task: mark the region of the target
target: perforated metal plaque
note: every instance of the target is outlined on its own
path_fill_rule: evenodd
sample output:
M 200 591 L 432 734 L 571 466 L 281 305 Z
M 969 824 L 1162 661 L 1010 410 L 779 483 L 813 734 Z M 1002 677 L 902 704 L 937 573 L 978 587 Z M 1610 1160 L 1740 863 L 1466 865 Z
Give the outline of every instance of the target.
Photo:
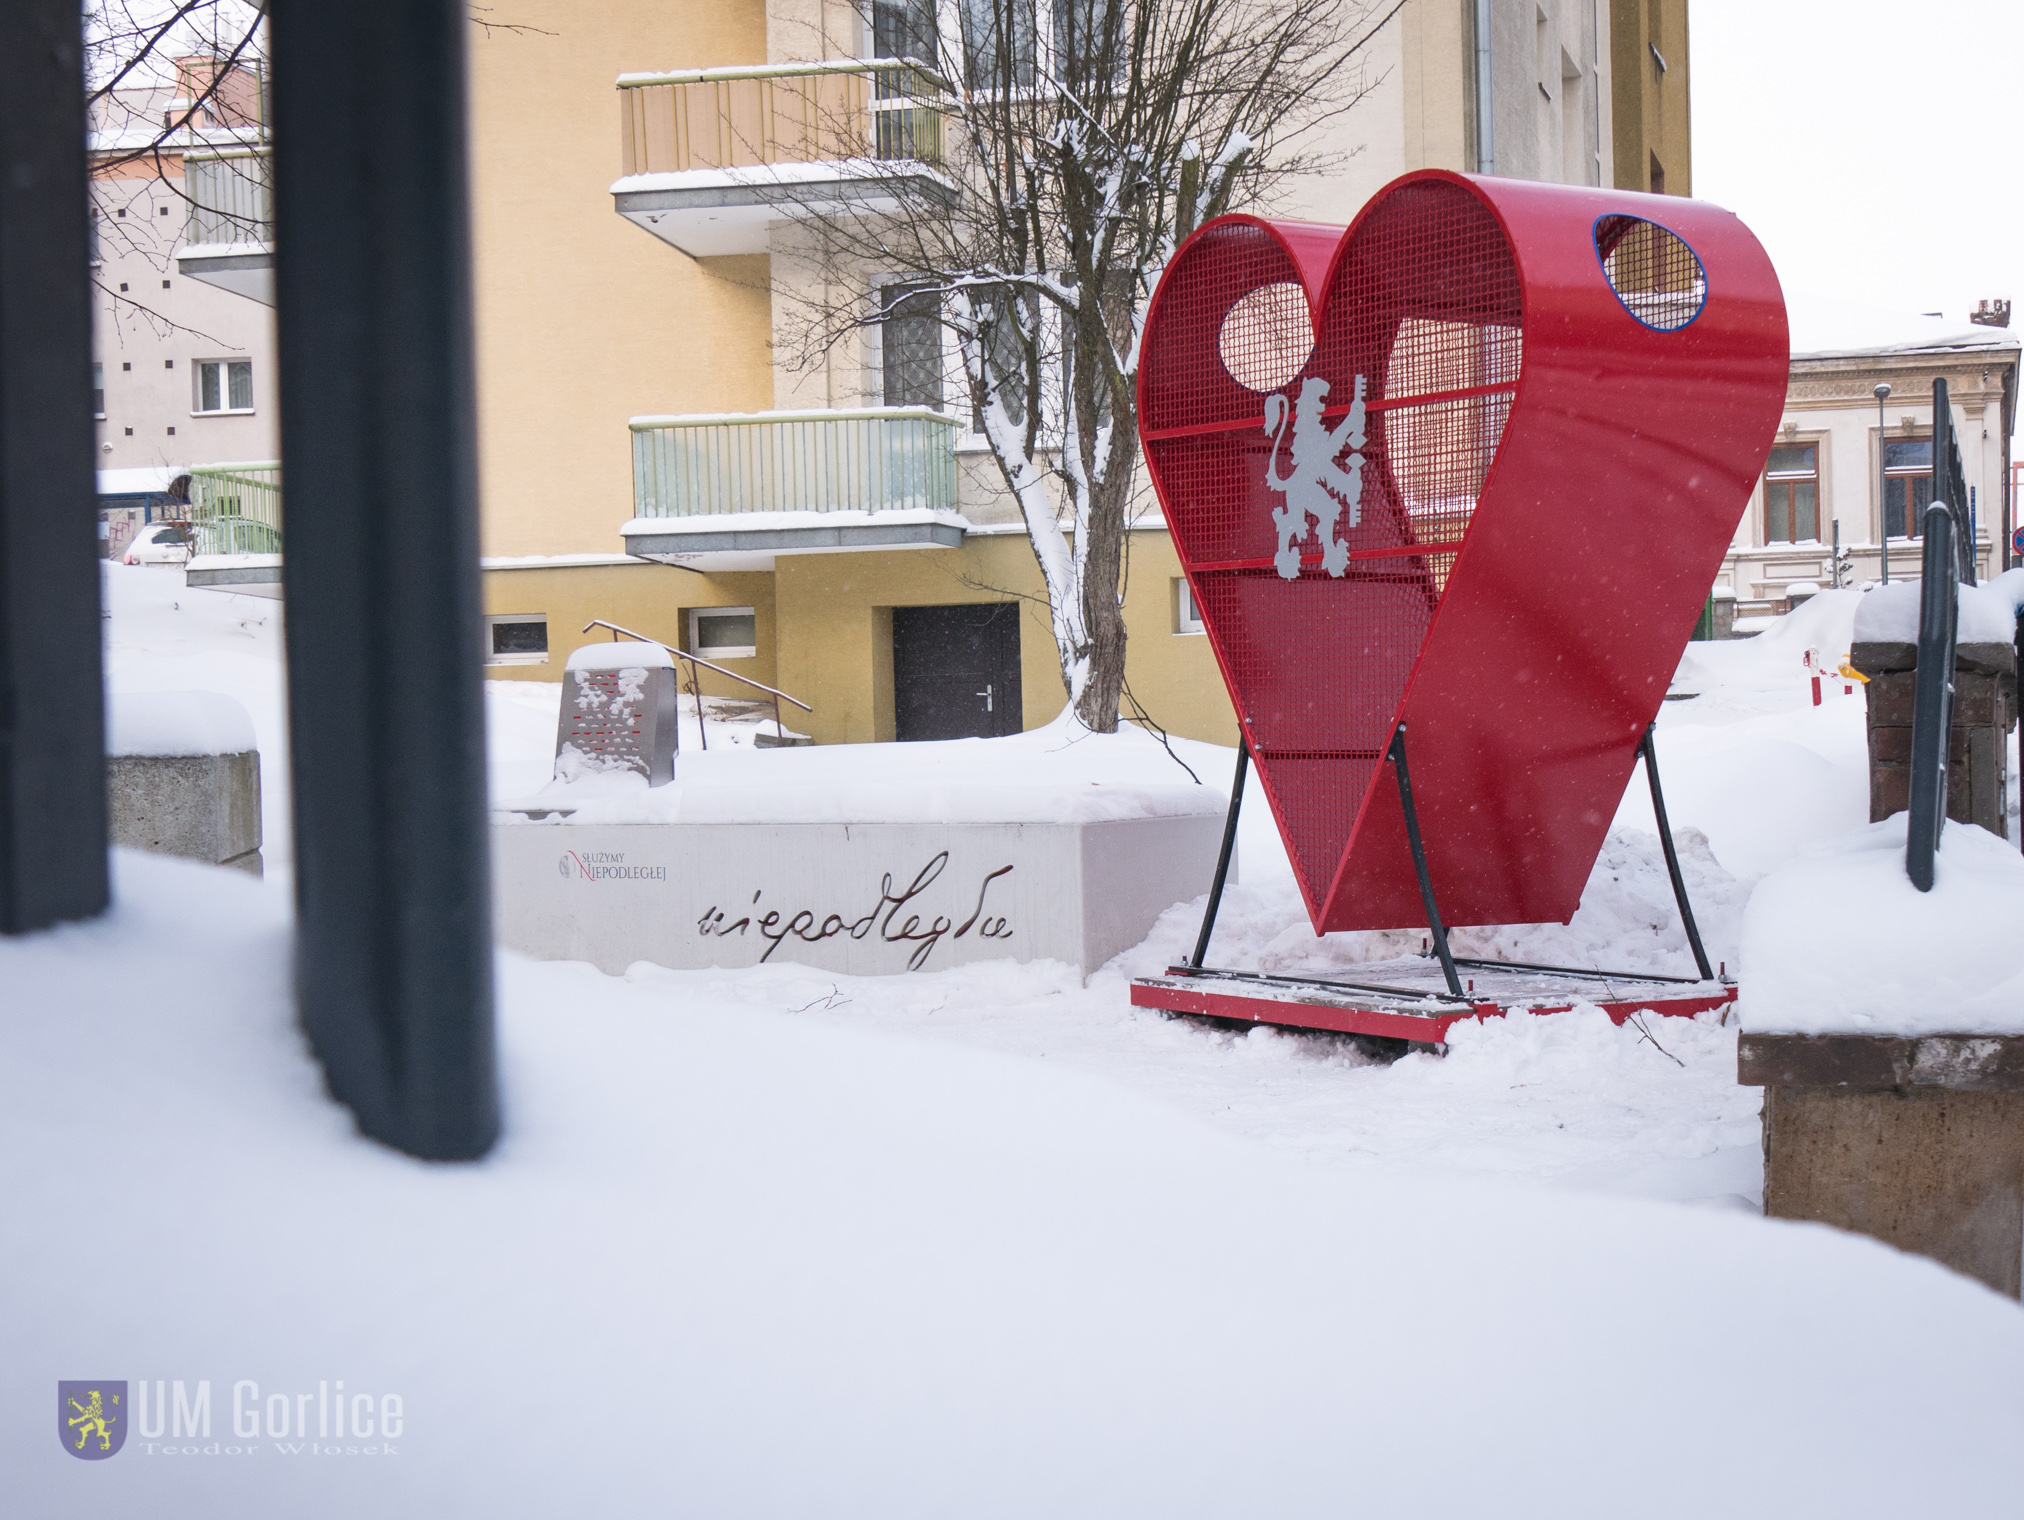
M 641 666 L 601 670 L 566 670 L 557 733 L 557 774 L 569 780 L 600 772 L 633 771 L 646 777 L 651 787 L 672 782 L 678 708 L 674 669 L 667 666 Z

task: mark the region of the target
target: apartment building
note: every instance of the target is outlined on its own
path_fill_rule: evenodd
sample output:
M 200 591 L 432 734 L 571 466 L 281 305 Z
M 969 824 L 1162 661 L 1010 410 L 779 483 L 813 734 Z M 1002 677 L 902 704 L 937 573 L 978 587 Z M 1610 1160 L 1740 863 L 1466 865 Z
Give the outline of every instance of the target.
M 191 467 L 233 461 L 274 459 L 279 437 L 271 305 L 245 299 L 246 291 L 191 277 L 178 258 L 203 220 L 192 208 L 198 200 L 227 203 L 227 185 L 257 183 L 262 150 L 262 82 L 257 70 L 184 57 L 167 79 L 117 90 L 97 104 L 91 124 L 94 314 L 94 391 L 101 501 L 111 516 L 108 550 L 117 552 L 117 538 L 156 512 L 179 513 Z
M 809 700 L 816 711 L 800 722 L 823 743 L 1011 730 L 1051 720 L 1065 699 L 1031 550 L 966 406 L 922 353 L 905 311 L 809 364 L 796 363 L 788 307 L 825 269 L 795 215 L 818 184 L 854 195 L 847 155 L 819 132 L 781 126 L 798 109 L 879 109 L 878 58 L 912 27 L 957 23 L 930 6 L 862 8 L 833 0 L 687 4 L 529 2 L 512 30 L 484 28 L 472 37 L 474 213 L 488 675 L 553 681 L 591 618 L 616 622 Z M 1329 128 L 1343 163 L 1336 173 L 1279 189 L 1270 213 L 1345 223 L 1376 188 L 1407 169 L 1434 166 L 1606 185 L 1620 183 L 1619 155 L 1666 159 L 1669 186 L 1686 183 L 1685 141 L 1646 141 L 1671 118 L 1622 124 L 1613 89 L 1618 15 L 1639 9 L 1595 0 L 1409 0 L 1366 49 L 1366 98 Z M 1162 524 L 1148 512 L 1130 535 L 1125 605 L 1132 693 L 1176 733 L 1233 743 L 1235 726 Z M 932 149 L 915 133 L 889 133 L 884 172 L 934 172 Z M 1684 93 L 1683 45 L 1659 85 Z

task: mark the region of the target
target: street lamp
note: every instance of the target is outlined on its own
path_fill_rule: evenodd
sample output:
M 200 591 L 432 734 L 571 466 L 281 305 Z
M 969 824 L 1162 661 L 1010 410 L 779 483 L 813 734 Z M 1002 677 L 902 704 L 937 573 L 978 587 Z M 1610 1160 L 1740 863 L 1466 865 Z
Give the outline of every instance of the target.
M 1888 382 L 1880 382 L 1874 388 L 1873 393 L 1878 404 L 1879 426 L 1878 442 L 1879 464 L 1879 504 L 1881 523 L 1881 582 L 1889 583 L 1887 476 L 1885 472 L 1885 443 L 1886 429 L 1884 403 L 1893 390 Z

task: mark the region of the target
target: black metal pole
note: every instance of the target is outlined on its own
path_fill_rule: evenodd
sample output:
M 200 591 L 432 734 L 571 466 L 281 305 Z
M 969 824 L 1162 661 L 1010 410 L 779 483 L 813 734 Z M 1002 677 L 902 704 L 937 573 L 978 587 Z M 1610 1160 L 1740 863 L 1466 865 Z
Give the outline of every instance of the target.
M 1889 517 L 1887 455 L 1887 426 L 1885 418 L 1885 402 L 1893 388 L 1886 382 L 1879 382 L 1872 391 L 1878 403 L 1879 426 L 1878 436 L 1880 537 L 1881 566 L 1880 579 L 1883 584 L 1889 584 Z
M 368 1134 L 425 1159 L 467 1159 L 485 1154 L 498 1134 L 482 709 L 464 50 L 468 21 L 462 0 L 276 0 L 272 6 L 277 307 L 287 515 L 284 570 L 299 922 L 296 976 L 301 1020 L 332 1088 Z
M 1918 657 L 1915 687 L 1906 856 L 1908 877 L 1919 891 L 1930 891 L 1934 882 L 1936 853 L 1945 821 L 1957 626 L 1953 513 L 1945 502 L 1934 502 L 1925 513 Z
M 99 583 L 90 370 L 92 321 L 88 265 L 88 197 L 81 18 L 76 0 L 8 0 L 0 6 L 0 932 L 18 933 L 100 913 L 109 901 Z
M 1192 958 L 1187 964 L 1194 969 L 1202 968 L 1219 908 L 1235 843 L 1249 757 L 1247 740 L 1240 735 L 1232 786 L 1218 858 L 1206 907 Z
M 1655 723 L 1647 725 L 1640 746 L 1646 769 L 1656 822 L 1673 890 L 1698 971 L 1704 981 L 1714 979 L 1714 972 L 1698 931 L 1679 863 L 1663 795 L 1656 761 L 1655 738 Z
M 1405 725 L 1401 724 L 1395 732 L 1388 751 L 1394 765 L 1408 841 L 1433 942 L 1451 995 L 1460 1000 L 1464 993 L 1450 949 L 1447 933 L 1438 910 L 1412 795 L 1406 757 Z

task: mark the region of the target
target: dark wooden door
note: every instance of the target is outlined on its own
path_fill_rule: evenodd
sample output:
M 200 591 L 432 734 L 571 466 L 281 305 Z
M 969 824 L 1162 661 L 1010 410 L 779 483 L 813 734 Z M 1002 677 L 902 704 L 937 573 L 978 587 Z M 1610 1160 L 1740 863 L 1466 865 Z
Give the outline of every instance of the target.
M 899 608 L 893 611 L 893 665 L 896 738 L 905 741 L 1010 735 L 1022 730 L 1019 605 L 1011 602 Z

